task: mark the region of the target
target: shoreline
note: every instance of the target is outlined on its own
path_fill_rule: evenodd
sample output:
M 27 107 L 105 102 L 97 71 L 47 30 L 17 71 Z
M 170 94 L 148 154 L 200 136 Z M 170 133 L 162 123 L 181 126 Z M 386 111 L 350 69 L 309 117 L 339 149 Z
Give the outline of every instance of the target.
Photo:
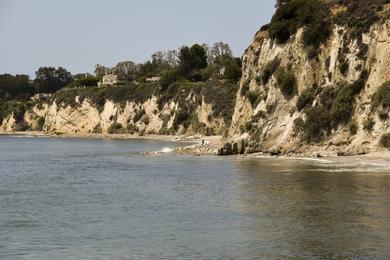
M 196 143 L 190 146 L 202 144 L 202 139 L 208 144 L 213 143 L 222 139 L 222 136 L 217 135 L 213 136 L 207 136 L 195 135 L 191 136 L 171 135 L 166 135 L 150 134 L 142 135 L 120 134 L 70 134 L 48 133 L 37 131 L 29 131 L 19 132 L 21 131 L 6 132 L 0 131 L 0 136 L 18 136 L 41 137 L 71 138 L 100 139 L 107 139 L 130 140 L 136 140 L 134 139 L 143 140 L 153 140 L 173 142 L 183 142 Z
M 185 146 L 175 148 L 174 153 L 181 155 L 195 155 L 193 156 L 211 155 L 218 156 L 217 154 L 218 148 L 223 144 L 221 135 L 213 136 L 207 136 L 195 135 L 191 136 L 169 135 L 148 134 L 146 135 L 116 134 L 65 134 L 47 133 L 36 131 L 29 131 L 21 132 L 17 131 L 13 132 L 6 132 L 0 131 L 0 136 L 19 136 L 42 137 L 71 138 L 96 139 L 139 140 L 151 140 L 172 142 L 179 143 L 181 142 L 192 143 Z M 264 158 L 298 159 L 325 159 L 348 158 L 367 160 L 383 160 L 390 161 L 390 150 L 383 150 L 379 151 L 373 151 L 363 155 L 339 156 L 337 154 L 329 153 L 327 154 L 314 152 L 302 153 L 281 154 L 275 155 L 266 152 L 262 152 L 247 154 L 222 156 L 220 157 L 241 158 L 255 159 Z M 318 154 L 322 154 L 324 156 L 318 156 Z

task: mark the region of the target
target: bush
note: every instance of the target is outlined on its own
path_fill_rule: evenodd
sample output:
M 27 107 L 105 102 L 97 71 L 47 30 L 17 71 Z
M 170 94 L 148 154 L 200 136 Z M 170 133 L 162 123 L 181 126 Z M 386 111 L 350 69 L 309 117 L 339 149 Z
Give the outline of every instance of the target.
M 309 55 L 313 58 L 317 55 L 313 55 L 318 52 L 318 49 L 321 44 L 322 43 L 326 42 L 331 34 L 332 29 L 331 24 L 328 19 L 323 19 L 325 20 L 317 20 L 311 24 L 307 26 L 303 34 L 303 40 L 304 46 L 309 47 L 309 46 L 313 48 L 310 49 L 317 50 L 311 55 Z
M 263 85 L 267 84 L 269 80 L 278 68 L 280 64 L 280 59 L 277 57 L 270 61 L 265 65 L 265 66 L 261 73 L 260 78 Z
M 355 121 L 351 121 L 353 122 L 350 122 L 349 126 L 348 126 L 350 134 L 352 135 L 356 135 L 358 131 L 358 129 L 359 127 L 357 122 Z
M 178 126 L 184 123 L 188 120 L 189 116 L 189 115 L 188 111 L 184 110 L 179 110 L 176 115 L 173 122 L 173 127 L 176 129 L 178 129 Z
M 349 70 L 349 64 L 345 59 L 341 59 L 338 67 L 340 72 L 341 72 L 342 75 L 346 75 Z
M 330 110 L 330 114 L 332 119 L 332 125 L 335 129 L 340 123 L 348 123 L 351 118 L 353 114 L 355 98 L 355 96 L 352 89 L 349 85 L 345 85 L 340 88 Z
M 383 134 L 380 140 L 380 145 L 384 146 L 382 147 L 390 148 L 390 133 L 385 133 L 387 134 Z
M 247 93 L 247 97 L 249 100 L 253 108 L 254 106 L 255 108 L 255 105 L 259 98 L 259 93 L 251 91 L 250 91 L 248 92 Z
M 138 127 L 133 124 L 128 124 L 126 128 L 128 133 L 132 134 L 132 135 L 139 131 Z
M 363 129 L 366 131 L 370 133 L 370 131 L 371 133 L 375 125 L 375 122 L 373 118 L 367 118 L 363 123 Z
M 142 110 L 137 111 L 133 118 L 133 123 L 136 124 L 139 120 L 140 122 L 140 120 L 145 114 L 146 113 L 144 109 L 140 109 Z
M 304 131 L 305 129 L 305 122 L 301 117 L 294 119 L 294 125 L 293 129 L 295 134 L 297 134 Z
M 79 83 L 84 86 L 89 87 L 95 87 L 99 84 L 98 83 L 101 79 L 100 77 L 96 77 L 91 75 L 87 76 L 86 76 L 78 80 Z
M 317 46 L 328 38 L 330 31 L 330 23 L 329 21 L 330 15 L 329 11 L 321 0 L 291 0 L 284 4 L 279 6 L 274 15 L 269 26 L 269 33 L 271 38 L 275 39 L 279 44 L 287 42 L 291 35 L 295 34 L 300 27 L 306 26 L 304 37 L 304 42 L 306 46 L 313 44 Z
M 378 10 L 380 10 L 382 5 L 388 3 L 388 0 L 369 0 L 371 1 L 363 0 L 355 0 L 351 1 L 344 1 L 348 9 L 344 12 L 340 12 L 335 18 L 335 23 L 342 25 L 345 25 L 352 29 L 351 33 L 353 37 L 361 37 L 362 34 L 368 32 L 371 27 L 374 23 L 380 19 L 378 14 Z
M 296 89 L 297 85 L 295 76 L 293 72 L 290 68 L 287 69 L 283 68 L 279 68 L 276 72 L 276 78 L 278 86 L 285 97 L 291 97 L 296 91 Z
M 92 133 L 97 133 L 95 134 L 99 133 L 102 133 L 102 128 L 100 123 L 99 122 L 96 126 L 95 124 L 94 130 L 93 128 Z
M 378 115 L 381 121 L 387 121 L 385 120 L 389 119 L 389 111 L 387 110 L 380 110 L 378 113 Z
M 125 129 L 123 128 L 122 124 L 118 123 L 115 123 L 111 124 L 109 128 L 107 130 L 108 133 L 111 134 L 121 134 L 125 133 Z
M 249 79 L 247 80 L 243 83 L 241 87 L 240 94 L 242 96 L 246 96 L 248 91 L 249 91 L 249 85 L 250 81 Z
M 299 96 L 297 102 L 296 106 L 298 110 L 299 111 L 312 104 L 315 98 L 315 92 L 316 86 L 311 87 L 313 88 L 308 88 L 303 91 L 302 92 Z
M 171 84 L 175 82 L 179 79 L 179 74 L 177 70 L 176 69 L 173 69 L 169 70 L 163 74 L 159 82 L 162 89 L 162 90 L 166 90 L 169 86 Z
M 328 111 L 322 106 L 316 106 L 307 109 L 305 113 L 306 114 L 306 118 L 304 130 L 304 139 L 309 142 L 318 142 L 322 140 L 327 134 L 330 130 L 330 120 L 328 115 Z
M 373 110 L 375 110 L 379 107 L 381 107 L 384 109 L 390 108 L 390 81 L 388 81 L 381 85 L 371 99 L 371 103 Z
M 364 87 L 368 76 L 368 71 L 363 71 L 360 76 L 356 81 L 351 84 L 347 85 L 342 85 L 337 92 L 337 94 L 333 101 L 330 111 L 332 124 L 334 128 L 341 124 L 345 124 L 349 122 L 353 114 L 355 102 L 356 95 L 360 94 Z
M 148 115 L 146 114 L 144 114 L 141 119 L 141 122 L 146 125 L 148 125 L 150 123 L 150 119 Z
M 39 117 L 37 121 L 36 130 L 38 131 L 42 131 L 45 123 L 45 117 Z

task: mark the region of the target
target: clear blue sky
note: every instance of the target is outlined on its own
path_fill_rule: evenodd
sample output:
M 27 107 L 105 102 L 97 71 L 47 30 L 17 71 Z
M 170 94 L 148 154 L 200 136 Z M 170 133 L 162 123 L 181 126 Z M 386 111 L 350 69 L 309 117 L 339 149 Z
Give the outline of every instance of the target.
M 114 66 L 118 61 L 131 60 L 138 62 L 147 60 L 152 53 L 161 50 L 175 49 L 183 45 L 190 45 L 194 43 L 210 43 L 221 41 L 229 43 L 235 55 L 240 56 L 251 42 L 255 33 L 261 26 L 269 21 L 274 11 L 274 0 L 104 0 L 0 0 L 0 73 L 23 74 L 33 75 L 37 68 L 41 66 L 62 66 L 74 73 L 83 72 L 92 72 L 96 63 L 108 66 Z

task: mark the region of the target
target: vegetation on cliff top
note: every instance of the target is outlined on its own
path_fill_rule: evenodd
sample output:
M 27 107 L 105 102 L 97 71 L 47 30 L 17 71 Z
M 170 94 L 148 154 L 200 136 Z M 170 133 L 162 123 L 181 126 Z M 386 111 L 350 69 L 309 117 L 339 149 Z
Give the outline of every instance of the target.
M 296 33 L 299 28 L 305 27 L 303 38 L 304 43 L 306 47 L 312 46 L 317 49 L 319 45 L 327 40 L 331 32 L 330 13 L 329 9 L 326 6 L 321 0 L 292 0 L 290 1 L 278 1 L 278 7 L 272 19 L 268 29 L 271 37 L 275 39 L 278 43 L 285 43 L 292 35 Z

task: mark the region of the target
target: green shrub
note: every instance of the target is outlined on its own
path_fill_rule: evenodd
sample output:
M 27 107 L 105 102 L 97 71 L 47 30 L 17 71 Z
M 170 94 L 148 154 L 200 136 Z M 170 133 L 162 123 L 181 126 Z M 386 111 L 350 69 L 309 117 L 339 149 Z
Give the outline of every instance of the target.
M 329 133 L 330 129 L 330 121 L 327 109 L 322 106 L 317 106 L 309 108 L 305 111 L 306 119 L 304 129 L 304 139 L 309 142 L 319 142 Z
M 30 129 L 30 127 L 25 121 L 21 121 L 17 123 L 16 122 L 15 130 L 21 132 L 22 132 L 26 131 Z
M 348 128 L 351 135 L 356 135 L 358 131 L 359 127 L 357 122 L 355 121 L 353 121 L 349 123 Z
M 342 73 L 340 74 L 346 75 L 349 70 L 349 65 L 348 61 L 347 61 L 343 59 L 341 59 L 339 63 L 339 67 L 338 65 L 339 71 Z
M 278 86 L 285 97 L 291 97 L 296 91 L 297 84 L 295 76 L 293 71 L 289 68 L 288 69 L 284 68 L 278 68 L 276 72 L 276 78 Z
M 252 106 L 252 107 L 256 107 L 255 106 L 259 98 L 259 93 L 253 91 L 249 91 L 248 93 L 247 91 L 247 97 L 249 100 Z
M 76 81 L 76 83 L 82 86 L 89 87 L 96 87 L 101 79 L 101 77 L 96 77 L 92 75 L 87 75 L 83 77 L 82 77 Z
M 249 87 L 250 81 L 249 79 L 247 80 L 242 84 L 240 92 L 241 96 L 246 96 L 248 91 L 249 91 Z
M 336 96 L 333 101 L 330 111 L 332 123 L 332 127 L 335 128 L 340 124 L 345 124 L 349 122 L 354 112 L 355 98 L 358 94 L 360 94 L 364 87 L 368 76 L 368 71 L 363 71 L 360 76 L 356 81 L 351 84 L 347 85 L 341 85 L 338 90 Z
M 270 61 L 268 62 L 263 69 L 261 73 L 260 77 L 262 84 L 266 85 L 267 84 L 269 80 L 278 68 L 280 64 L 280 59 L 277 57 Z
M 98 123 L 98 125 L 97 123 L 92 131 L 92 133 L 97 133 L 95 134 L 102 133 L 102 128 L 100 123 Z
M 389 111 L 384 109 L 383 109 L 379 111 L 378 114 L 379 117 L 381 121 L 387 121 L 385 120 L 389 119 Z
M 363 129 L 366 131 L 370 133 L 370 131 L 371 133 L 375 125 L 375 122 L 373 118 L 367 118 L 363 123 Z
M 305 128 L 305 122 L 301 117 L 294 119 L 294 125 L 293 129 L 295 134 L 297 134 L 303 132 L 304 132 Z
M 187 121 L 190 115 L 189 115 L 188 111 L 184 110 L 179 110 L 176 115 L 173 122 L 173 126 L 175 129 L 179 128 L 177 127 Z
M 302 91 L 303 92 L 299 95 L 296 106 L 298 110 L 299 111 L 312 104 L 315 98 L 315 92 L 316 86 L 311 87 L 313 88 L 308 88 Z
M 133 123 L 136 124 L 139 120 L 140 122 L 140 120 L 145 114 L 146 113 L 144 109 L 140 109 L 142 110 L 138 110 L 134 116 L 133 119 Z
M 123 128 L 122 124 L 118 123 L 115 123 L 111 124 L 109 128 L 107 130 L 108 133 L 111 134 L 121 134 L 125 133 L 125 129 Z
M 45 117 L 39 117 L 37 121 L 36 130 L 38 131 L 42 131 L 45 123 Z
M 284 43 L 289 39 L 291 35 L 295 34 L 300 27 L 306 26 L 304 38 L 304 42 L 306 46 L 314 44 L 317 46 L 328 38 L 330 31 L 330 21 L 329 23 L 330 13 L 327 7 L 319 0 L 291 0 L 282 5 L 279 5 L 273 17 L 269 26 L 269 33 L 272 39 L 276 39 L 277 43 Z
M 150 121 L 150 119 L 148 115 L 146 114 L 144 114 L 141 119 L 141 122 L 146 125 L 148 125 Z
M 373 110 L 375 110 L 379 107 L 381 107 L 384 109 L 390 108 L 390 81 L 388 81 L 381 85 L 371 99 L 371 103 Z
M 139 131 L 138 127 L 133 124 L 129 123 L 131 124 L 128 124 L 126 128 L 127 132 L 133 135 L 134 133 Z
M 169 87 L 169 85 L 177 81 L 179 78 L 180 77 L 178 72 L 176 69 L 173 69 L 166 71 L 162 76 L 159 83 L 163 91 Z
M 353 114 L 355 98 L 355 96 L 352 89 L 349 85 L 343 85 L 339 90 L 330 110 L 330 114 L 332 119 L 332 127 L 336 128 L 339 124 L 344 123 L 348 123 L 351 118 Z
M 364 33 L 368 32 L 371 27 L 374 23 L 380 19 L 378 10 L 382 9 L 384 4 L 388 3 L 388 0 L 369 0 L 371 1 L 363 0 L 354 0 L 352 1 L 344 1 L 344 3 L 347 7 L 347 10 L 344 12 L 340 12 L 334 19 L 335 23 L 348 26 L 352 30 L 351 34 L 353 38 L 360 37 Z
M 382 147 L 390 148 L 390 133 L 385 133 L 387 134 L 383 134 L 380 140 L 380 145 L 384 146 Z

